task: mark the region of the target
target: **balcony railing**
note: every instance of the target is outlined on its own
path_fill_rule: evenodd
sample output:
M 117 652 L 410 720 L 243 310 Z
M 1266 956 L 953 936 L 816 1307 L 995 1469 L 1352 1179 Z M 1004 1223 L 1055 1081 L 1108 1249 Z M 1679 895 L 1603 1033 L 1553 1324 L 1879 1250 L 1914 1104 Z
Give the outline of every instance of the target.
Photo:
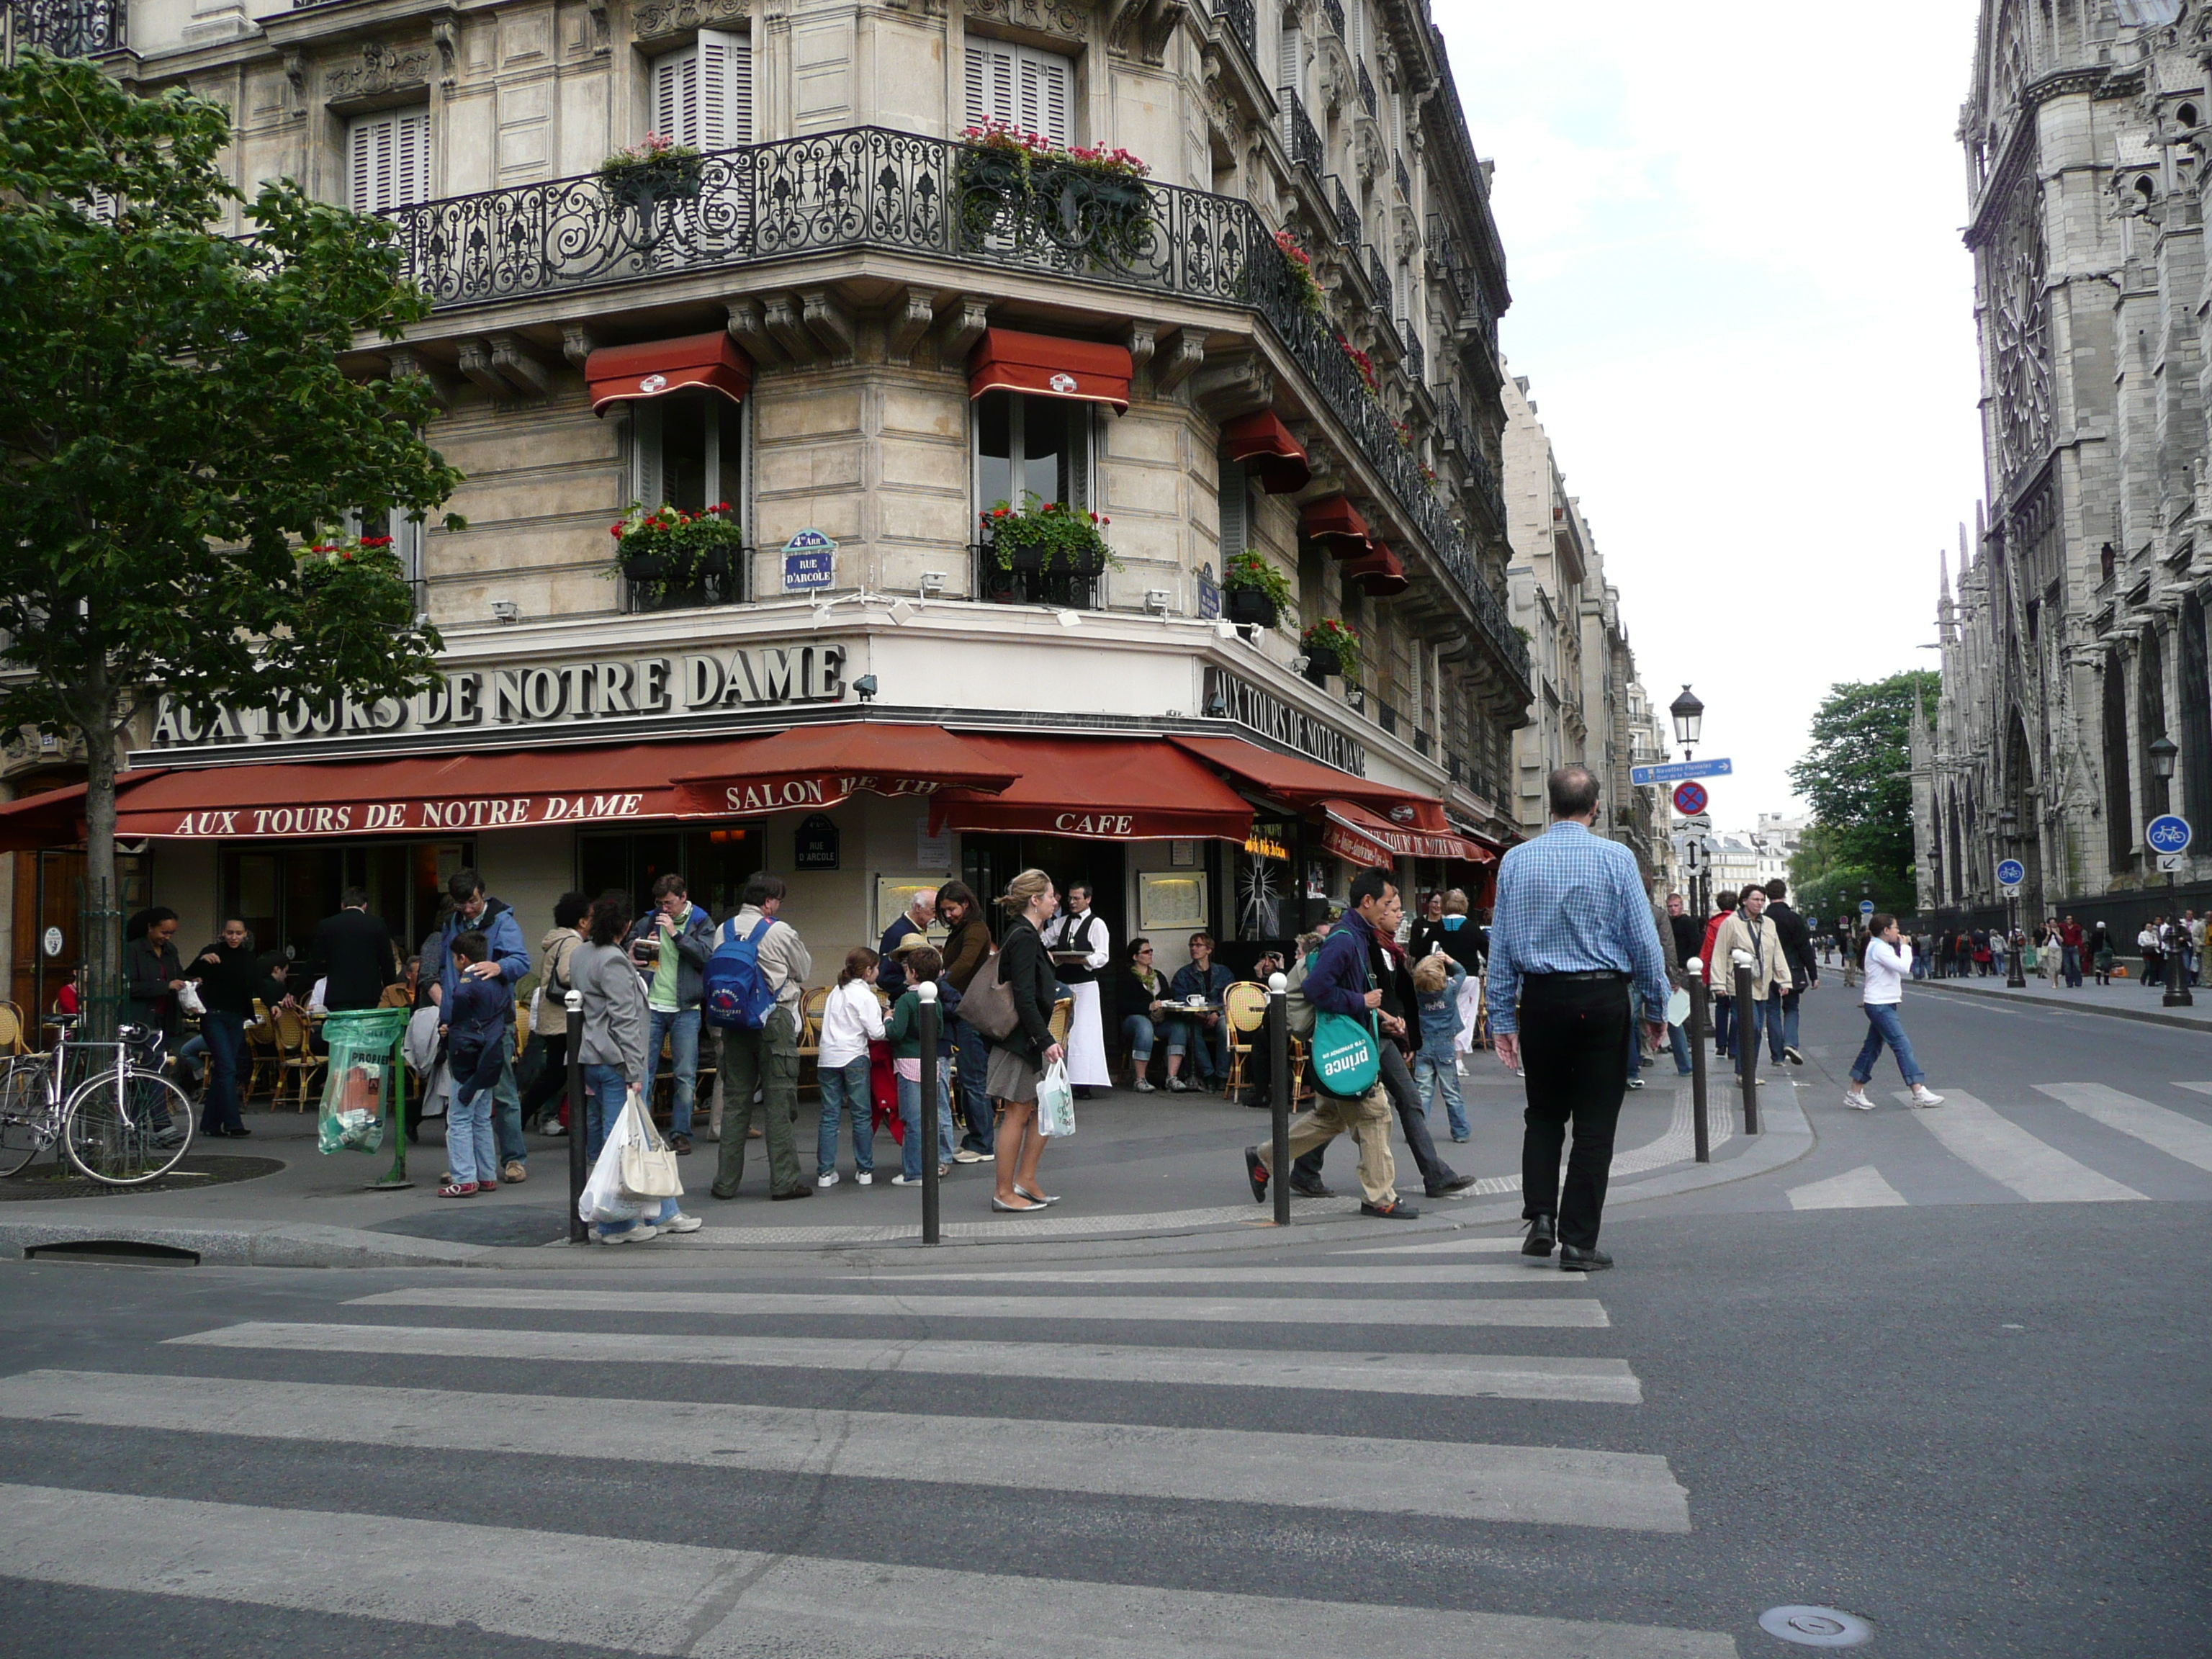
M 1415 386 L 1426 386 L 1425 350 L 1408 319 L 1401 331 L 1405 374 Z
M 1243 46 L 1248 56 L 1256 59 L 1256 10 L 1255 0 L 1213 0 L 1212 9 L 1215 17 L 1224 24 Z
M 1339 177 L 1329 175 L 1328 181 L 1340 240 L 1349 246 L 1357 245 L 1360 240 L 1362 226 L 1358 212 Z
M 16 47 L 36 46 L 62 58 L 88 58 L 122 49 L 126 45 L 125 0 L 7 0 L 8 20 Z
M 1286 87 L 1278 88 L 1277 96 L 1281 106 L 1282 139 L 1292 167 L 1304 167 L 1318 174 L 1325 161 L 1322 142 L 1295 88 Z
M 1368 274 L 1376 296 L 1376 303 L 1386 318 L 1395 318 L 1396 310 L 1395 297 L 1389 273 L 1377 251 L 1370 246 L 1366 249 Z
M 1395 180 L 1401 198 L 1410 205 L 1413 200 L 1409 175 L 1401 152 L 1393 149 L 1393 160 Z
M 1071 610 L 1094 610 L 1101 607 L 1103 576 L 1001 567 L 995 545 L 987 542 L 969 544 L 974 598 L 988 603 L 1048 605 Z
M 1026 178 L 994 168 L 991 154 L 951 141 L 871 127 L 721 150 L 705 157 L 696 195 L 625 200 L 591 174 L 422 204 L 393 213 L 405 270 L 441 310 L 866 248 L 1249 307 L 1266 320 L 1352 440 L 1391 497 L 1468 598 L 1496 653 L 1528 684 L 1528 654 L 1468 549 L 1328 325 L 1304 313 L 1285 258 L 1257 210 L 1243 199 L 1073 168 L 1032 167 Z
M 1358 94 L 1368 115 L 1373 118 L 1377 113 L 1377 95 L 1374 83 L 1364 59 L 1358 62 L 1356 67 L 1356 81 Z
M 1455 238 L 1441 216 L 1431 214 L 1429 218 L 1429 238 L 1444 276 L 1445 285 L 1457 303 L 1462 319 L 1472 317 L 1476 331 L 1493 357 L 1496 354 L 1498 319 L 1478 275 L 1466 263 Z
M 1328 27 L 1340 42 L 1346 39 L 1346 18 L 1340 0 L 1321 0 L 1321 12 Z

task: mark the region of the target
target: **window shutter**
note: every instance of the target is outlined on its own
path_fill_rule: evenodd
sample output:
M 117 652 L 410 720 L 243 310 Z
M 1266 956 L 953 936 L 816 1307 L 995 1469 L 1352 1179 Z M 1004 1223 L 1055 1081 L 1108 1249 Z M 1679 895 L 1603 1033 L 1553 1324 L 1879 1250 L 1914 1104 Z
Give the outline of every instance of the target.
M 698 116 L 695 137 L 679 139 L 706 152 L 750 142 L 750 72 L 749 37 L 702 29 L 696 45 Z
M 657 400 L 640 400 L 631 404 L 635 487 L 635 498 L 650 512 L 664 503 L 665 484 L 662 461 L 662 409 Z
M 975 126 L 994 121 L 1024 132 L 1034 132 L 1063 147 L 1073 143 L 1073 63 L 1054 54 L 994 40 L 971 40 L 966 48 L 965 90 L 967 123 Z
M 428 199 L 428 111 L 416 109 L 386 112 L 355 118 L 349 129 L 348 204 L 354 211 L 365 214 L 387 211 Z
M 995 122 L 1010 127 L 1019 126 L 1015 88 L 1017 48 L 994 41 L 972 42 L 967 46 L 966 78 L 968 125 L 979 126 Z
M 1220 464 L 1218 491 L 1219 517 L 1219 550 L 1223 563 L 1222 575 L 1226 574 L 1226 561 L 1246 550 L 1248 544 L 1248 487 L 1243 463 L 1224 459 Z
M 1303 100 L 1303 88 L 1301 81 L 1302 57 L 1297 27 L 1286 15 L 1280 28 L 1279 40 L 1279 86 L 1289 88 Z

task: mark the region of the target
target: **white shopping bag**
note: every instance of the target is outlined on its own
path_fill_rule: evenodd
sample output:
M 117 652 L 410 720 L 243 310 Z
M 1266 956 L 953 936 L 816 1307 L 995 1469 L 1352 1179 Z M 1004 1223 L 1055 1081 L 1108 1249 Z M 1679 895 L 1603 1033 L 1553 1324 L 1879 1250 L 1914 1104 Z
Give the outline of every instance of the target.
M 642 1137 L 635 1116 L 626 1102 L 625 1109 L 618 1115 L 578 1201 L 578 1218 L 586 1223 L 614 1223 L 640 1219 L 648 1209 L 657 1213 L 662 1201 L 658 1199 L 635 1200 L 624 1196 L 622 1186 L 623 1148 Z M 572 1111 L 572 1133 L 584 1133 L 588 1108 Z
M 1073 1098 L 1064 1061 L 1055 1061 L 1048 1066 L 1040 1081 L 1037 1094 L 1036 1119 L 1040 1134 L 1047 1136 L 1067 1136 L 1075 1133 Z

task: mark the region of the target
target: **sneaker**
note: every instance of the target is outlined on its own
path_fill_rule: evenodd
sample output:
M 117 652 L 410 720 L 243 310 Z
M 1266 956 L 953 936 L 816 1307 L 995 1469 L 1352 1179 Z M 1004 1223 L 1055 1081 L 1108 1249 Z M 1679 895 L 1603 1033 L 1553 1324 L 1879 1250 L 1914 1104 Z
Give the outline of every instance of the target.
M 600 1243 L 611 1245 L 647 1241 L 657 1237 L 660 1229 L 655 1224 L 641 1223 L 630 1228 L 618 1231 L 599 1231 L 597 1236 Z
M 984 1155 L 972 1149 L 963 1146 L 953 1153 L 953 1162 L 963 1164 L 971 1164 L 985 1161 Z
M 510 1182 L 519 1184 L 527 1180 L 526 1166 L 520 1160 L 509 1160 L 501 1170 L 501 1178 Z
M 953 1172 L 955 1166 L 948 1161 L 938 1166 L 938 1175 L 940 1180 L 948 1176 Z
M 1180 1076 L 1170 1075 L 1165 1084 L 1166 1092 L 1188 1092 L 1191 1087 Z
M 565 1136 L 567 1133 L 566 1127 L 555 1119 L 541 1124 L 538 1132 L 543 1135 L 553 1137 Z
M 1855 1087 L 1847 1092 L 1844 1097 L 1844 1103 L 1856 1109 L 1865 1111 L 1876 1109 L 1876 1103 L 1867 1096 L 1863 1087 Z
M 1944 1097 L 1931 1092 L 1923 1085 L 1914 1085 L 1911 1095 L 1911 1104 L 1919 1108 L 1929 1108 L 1938 1106 L 1943 1103 Z
M 700 1218 L 680 1212 L 674 1217 L 656 1224 L 659 1231 L 674 1234 L 685 1234 L 699 1231 L 705 1224 Z
M 816 1186 L 822 1188 L 832 1188 L 839 1183 L 840 1176 L 836 1171 L 833 1170 L 817 1176 Z
M 1421 1212 L 1400 1198 L 1386 1205 L 1381 1205 L 1363 1201 L 1360 1206 L 1360 1213 L 1366 1216 L 1398 1220 L 1410 1220 L 1417 1218 Z
M 1139 1076 L 1134 1082 L 1133 1086 L 1135 1092 L 1143 1093 L 1151 1093 L 1159 1091 L 1146 1078 Z
M 1626 1080 L 1626 1087 L 1630 1090 L 1641 1090 L 1645 1086 L 1644 1079 L 1639 1076 L 1632 1076 Z
M 183 1143 L 186 1138 L 185 1131 L 173 1124 L 152 1137 L 153 1145 L 160 1148 L 167 1149 Z M 228 1129 L 217 1128 L 204 1132 L 222 1138 L 227 1138 L 230 1133 Z
M 910 1186 L 920 1186 L 925 1183 L 921 1176 L 908 1176 L 902 1172 L 892 1178 L 891 1185 L 902 1187 Z
M 872 1185 L 873 1182 L 873 1176 L 871 1171 L 862 1170 L 856 1173 L 854 1179 L 856 1185 L 865 1187 Z
M 1784 1053 L 1785 1057 L 1790 1064 L 1802 1066 L 1805 1062 L 1804 1057 L 1801 1051 L 1793 1046 L 1785 1047 Z

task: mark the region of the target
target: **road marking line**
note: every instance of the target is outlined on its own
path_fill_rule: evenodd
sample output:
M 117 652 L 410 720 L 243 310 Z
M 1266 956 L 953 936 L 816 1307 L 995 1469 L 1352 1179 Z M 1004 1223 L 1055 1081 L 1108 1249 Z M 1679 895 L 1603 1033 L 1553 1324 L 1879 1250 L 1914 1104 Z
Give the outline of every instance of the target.
M 1723 1632 L 1398 1606 L 1334 1602 L 906 1566 L 371 1515 L 249 1506 L 17 1485 L 0 1486 L 0 1542 L 11 1577 L 130 1594 L 165 1595 L 453 1629 L 464 1622 L 495 1635 L 640 1654 L 749 1659 L 768 1644 L 817 1659 L 890 1659 L 921 1653 L 958 1653 L 967 1659 L 1243 1659 L 1290 1652 L 1311 1659 L 1737 1659 L 1735 1639 Z
M 1909 1202 L 1870 1164 L 1828 1178 L 1790 1189 L 1787 1195 L 1794 1210 L 1901 1206 Z
M 1364 1247 L 1336 1252 L 1358 1255 L 1430 1255 L 1503 1252 L 1519 1252 L 1523 1236 L 1517 1232 L 1510 1236 L 1455 1237 L 1431 1243 L 1390 1247 Z
M 2112 1201 L 2144 1199 L 2146 1195 L 2094 1170 L 2030 1133 L 1964 1091 L 1949 1090 L 1943 1107 L 1913 1110 L 1911 1115 L 1955 1157 L 2032 1202 Z M 1893 1098 L 1909 1104 L 1910 1094 L 1895 1091 Z
M 1626 1362 L 1617 1358 L 1183 1347 L 924 1340 L 860 1340 L 540 1330 L 490 1328 L 248 1322 L 168 1340 L 186 1346 L 576 1363 L 722 1365 L 981 1376 L 1018 1376 L 1130 1384 L 1294 1389 L 1433 1396 L 1547 1399 L 1630 1405 L 1642 1403 L 1640 1386 Z
M 2212 1126 L 2184 1114 L 2099 1084 L 2062 1084 L 2036 1086 L 2039 1091 L 2114 1130 L 2130 1136 L 2201 1170 L 2212 1171 Z M 2179 1086 L 2212 1095 L 2212 1085 L 2183 1083 Z
M 50 1370 L 0 1378 L 0 1418 L 337 1444 L 592 1459 L 817 1477 L 888 1480 L 1192 1502 L 1226 1502 L 1515 1523 L 1681 1533 L 1690 1530 L 1686 1494 L 1660 1455 L 1558 1448 L 1026 1419 L 978 1456 L 979 1418 L 921 1413 L 674 1401 L 534 1395 Z
M 1522 1326 L 1601 1328 L 1609 1323 L 1601 1304 L 1594 1299 L 1544 1298 L 1231 1298 L 1183 1297 L 923 1296 L 621 1291 L 507 1287 L 436 1286 L 398 1290 L 352 1299 L 347 1305 L 639 1314 L 691 1313 L 718 1316 L 860 1316 L 883 1319 L 1030 1319 L 1042 1322 L 1098 1321 L 1452 1327 Z
M 1207 1266 L 1203 1267 L 1042 1270 L 927 1273 L 902 1272 L 872 1275 L 838 1275 L 835 1281 L 863 1281 L 883 1286 L 956 1281 L 964 1283 L 1154 1284 L 1231 1286 L 1270 1284 L 1459 1285 L 1474 1283 L 1512 1283 L 1536 1288 L 1580 1288 L 1578 1276 L 1543 1273 L 1551 1264 L 1531 1261 L 1528 1265 L 1477 1263 L 1437 1266 L 1312 1267 L 1291 1265 L 1255 1267 Z

